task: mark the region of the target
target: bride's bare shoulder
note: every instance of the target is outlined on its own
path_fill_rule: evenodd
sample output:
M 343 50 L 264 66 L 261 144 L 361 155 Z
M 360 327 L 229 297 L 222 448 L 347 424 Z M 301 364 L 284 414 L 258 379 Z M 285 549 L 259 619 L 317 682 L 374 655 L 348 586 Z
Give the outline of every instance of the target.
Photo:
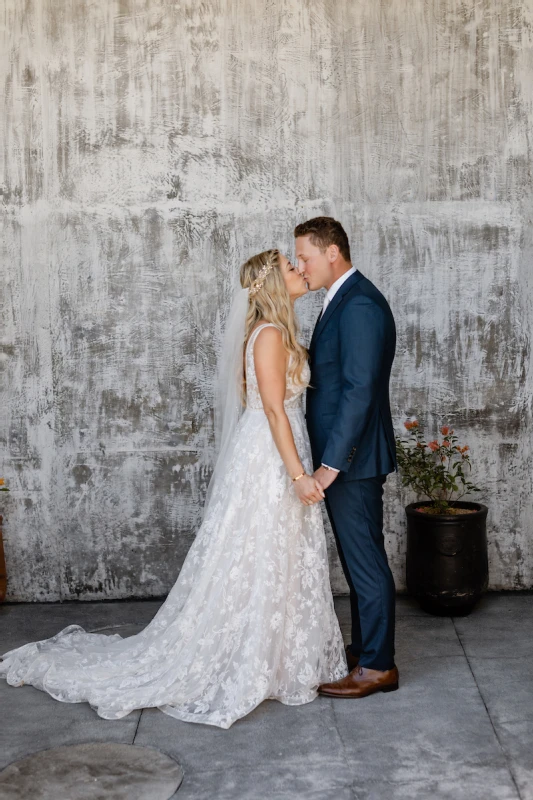
M 263 342 L 272 342 L 282 341 L 281 330 L 277 327 L 270 323 L 260 322 L 254 326 L 249 335 L 249 340 L 256 331 L 264 325 L 263 329 L 256 338 L 256 343 L 260 340 Z
M 254 345 L 254 359 L 257 369 L 258 365 L 271 366 L 278 363 L 280 368 L 285 368 L 288 354 L 284 347 L 281 332 L 278 327 L 270 326 L 265 326 L 255 338 Z

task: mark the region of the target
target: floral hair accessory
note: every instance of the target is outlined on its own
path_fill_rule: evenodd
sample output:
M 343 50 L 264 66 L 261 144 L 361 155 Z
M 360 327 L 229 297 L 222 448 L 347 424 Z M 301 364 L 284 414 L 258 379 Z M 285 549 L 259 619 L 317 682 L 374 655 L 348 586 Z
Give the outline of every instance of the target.
M 266 277 L 273 268 L 274 266 L 274 258 L 272 258 L 263 266 L 258 276 L 252 285 L 249 289 L 249 295 L 252 296 L 256 294 L 263 286 Z

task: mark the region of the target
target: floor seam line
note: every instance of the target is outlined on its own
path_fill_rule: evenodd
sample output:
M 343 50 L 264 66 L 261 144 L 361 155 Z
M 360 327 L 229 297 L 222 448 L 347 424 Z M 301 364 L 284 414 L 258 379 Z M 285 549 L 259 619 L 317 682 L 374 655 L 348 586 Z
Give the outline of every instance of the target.
M 141 709 L 141 711 L 135 730 L 133 737 L 132 744 L 133 746 L 135 743 L 135 741 L 140 724 L 144 709 Z
M 459 632 L 456 626 L 454 617 L 450 617 L 457 637 L 461 646 L 470 671 L 476 686 L 499 747 L 503 755 L 512 781 L 517 793 L 519 800 L 523 800 L 521 792 L 516 780 L 512 766 L 512 760 L 505 749 L 501 741 L 493 719 L 480 687 L 465 649 Z
M 348 762 L 347 753 L 347 748 L 343 737 L 339 729 L 336 711 L 335 710 L 335 703 L 331 698 L 329 701 L 332 709 L 333 719 L 337 735 L 341 743 L 342 749 L 342 756 L 346 767 L 350 772 L 350 766 Z M 358 800 L 358 797 L 355 791 L 355 779 L 351 779 L 349 786 L 350 792 L 354 800 Z

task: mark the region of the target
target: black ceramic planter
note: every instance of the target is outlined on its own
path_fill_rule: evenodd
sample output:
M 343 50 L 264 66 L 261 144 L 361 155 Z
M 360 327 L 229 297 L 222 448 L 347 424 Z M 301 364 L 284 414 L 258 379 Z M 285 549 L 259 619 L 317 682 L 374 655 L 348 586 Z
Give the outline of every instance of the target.
M 471 611 L 488 584 L 488 565 L 486 531 L 487 507 L 478 503 L 458 501 L 455 505 L 462 508 L 475 509 L 475 513 L 460 515 L 435 515 L 416 512 L 416 508 L 432 505 L 427 501 L 409 504 L 406 508 L 407 520 L 407 589 L 417 599 L 424 610 L 435 615 L 466 615 Z

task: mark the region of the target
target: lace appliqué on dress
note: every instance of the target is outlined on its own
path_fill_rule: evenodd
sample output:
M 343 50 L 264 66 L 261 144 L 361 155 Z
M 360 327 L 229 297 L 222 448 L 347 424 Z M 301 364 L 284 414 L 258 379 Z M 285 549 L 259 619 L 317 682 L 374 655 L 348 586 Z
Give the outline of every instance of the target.
M 247 407 L 237 427 L 228 471 L 215 484 L 209 506 L 174 586 L 151 622 L 139 633 L 128 638 L 87 632 L 79 625 L 70 625 L 49 639 L 30 643 L 5 653 L 0 666 L 0 676 L 13 686 L 30 684 L 63 702 L 88 702 L 98 715 L 107 719 L 120 719 L 135 709 L 153 707 L 179 719 L 228 728 L 268 697 L 293 706 L 315 699 L 317 684 L 343 678 L 347 670 L 342 637 L 334 610 L 330 586 L 325 534 L 319 505 L 304 506 L 298 499 L 275 445 L 260 400 L 253 359 L 253 346 L 263 325 L 250 336 L 246 354 L 247 386 Z M 302 407 L 302 389 L 288 381 L 286 407 L 299 454 L 307 472 L 312 470 L 310 447 Z

